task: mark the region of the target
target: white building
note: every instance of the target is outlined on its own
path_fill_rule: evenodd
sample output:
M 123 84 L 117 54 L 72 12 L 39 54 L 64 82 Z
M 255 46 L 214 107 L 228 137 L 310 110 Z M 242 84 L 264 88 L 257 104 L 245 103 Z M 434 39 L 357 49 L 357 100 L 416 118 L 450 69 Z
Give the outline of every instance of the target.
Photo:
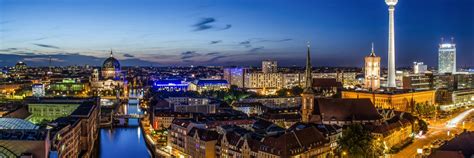
M 424 74 L 427 70 L 427 65 L 426 65 L 422 62 L 414 62 L 413 69 L 414 74 Z
M 45 95 L 45 89 L 43 84 L 33 84 L 32 87 L 32 92 L 33 96 L 38 97 L 46 96 Z
M 452 42 L 443 42 L 443 43 L 439 45 L 438 64 L 438 72 L 441 73 L 455 73 L 456 71 L 456 45 Z

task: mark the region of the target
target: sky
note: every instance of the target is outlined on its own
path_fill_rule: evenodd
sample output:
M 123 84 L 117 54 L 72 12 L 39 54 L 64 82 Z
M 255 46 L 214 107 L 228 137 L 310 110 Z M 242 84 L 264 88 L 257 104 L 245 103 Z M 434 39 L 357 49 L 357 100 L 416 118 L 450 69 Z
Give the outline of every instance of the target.
M 52 65 L 101 65 L 112 50 L 123 66 L 178 66 L 201 65 L 232 66 L 259 66 L 261 60 L 268 59 L 277 60 L 281 66 L 304 66 L 307 41 L 310 41 L 313 66 L 363 66 L 363 57 L 370 53 L 372 41 L 375 45 L 375 53 L 381 56 L 383 65 L 387 64 L 388 26 L 388 8 L 383 0 L 93 0 L 0 0 L 0 66 L 11 66 L 21 60 L 32 66 L 47 66 L 51 57 Z M 396 61 L 397 67 L 409 66 L 415 61 L 421 61 L 431 67 L 437 67 L 437 48 L 443 36 L 449 42 L 453 36 L 457 47 L 457 67 L 474 66 L 474 0 L 428 0 L 403 0 L 399 0 L 395 10 Z

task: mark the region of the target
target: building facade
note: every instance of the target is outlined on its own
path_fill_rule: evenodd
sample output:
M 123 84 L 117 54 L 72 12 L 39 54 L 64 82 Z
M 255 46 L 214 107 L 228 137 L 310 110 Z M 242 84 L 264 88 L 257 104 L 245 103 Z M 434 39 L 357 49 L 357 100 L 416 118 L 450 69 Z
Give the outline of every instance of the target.
M 240 88 L 243 88 L 245 84 L 244 83 L 244 78 L 246 71 L 246 69 L 242 68 L 224 68 L 223 77 L 230 85 L 234 85 Z
M 443 43 L 439 45 L 438 60 L 438 73 L 455 73 L 456 71 L 456 45 L 452 42 L 446 42 L 448 43 Z
M 265 73 L 274 73 L 278 72 L 277 61 L 273 60 L 263 60 L 262 63 L 262 72 Z
M 414 62 L 413 65 L 413 73 L 416 74 L 422 74 L 428 71 L 427 69 L 427 65 L 426 65 L 422 62 Z
M 429 105 L 436 106 L 435 100 L 435 96 L 436 90 L 429 90 L 425 91 L 411 92 L 406 91 L 394 92 L 378 92 L 374 93 L 363 91 L 342 91 L 342 98 L 355 98 L 359 99 L 366 98 L 370 100 L 377 108 L 389 109 L 393 109 L 398 111 L 411 112 L 413 107 L 417 103 L 421 103 Z
M 365 59 L 365 83 L 364 85 L 366 89 L 372 90 L 376 90 L 380 88 L 380 67 L 381 57 L 375 55 L 374 48 L 372 44 L 372 51 L 369 56 L 366 56 Z

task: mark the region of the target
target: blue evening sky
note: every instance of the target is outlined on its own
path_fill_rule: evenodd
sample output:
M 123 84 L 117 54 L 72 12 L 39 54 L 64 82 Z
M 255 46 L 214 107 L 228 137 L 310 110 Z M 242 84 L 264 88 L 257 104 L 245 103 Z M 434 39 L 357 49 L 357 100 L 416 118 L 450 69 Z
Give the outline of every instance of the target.
M 50 56 L 54 65 L 100 65 L 111 49 L 123 65 L 152 65 L 156 66 L 197 65 L 238 65 L 243 66 L 258 65 L 261 59 L 277 59 L 280 65 L 304 65 L 306 41 L 311 41 L 313 66 L 361 66 L 365 55 L 369 55 L 371 42 L 375 43 L 376 54 L 382 56 L 382 64 L 386 64 L 388 25 L 388 14 L 387 7 L 383 0 L 89 0 L 0 0 L 0 66 L 11 66 L 21 59 L 30 65 L 47 65 Z M 449 40 L 452 36 L 457 46 L 458 66 L 474 66 L 474 0 L 399 0 L 395 13 L 396 20 L 396 66 L 408 66 L 415 60 L 424 62 L 431 66 L 437 67 L 437 47 L 442 36 Z

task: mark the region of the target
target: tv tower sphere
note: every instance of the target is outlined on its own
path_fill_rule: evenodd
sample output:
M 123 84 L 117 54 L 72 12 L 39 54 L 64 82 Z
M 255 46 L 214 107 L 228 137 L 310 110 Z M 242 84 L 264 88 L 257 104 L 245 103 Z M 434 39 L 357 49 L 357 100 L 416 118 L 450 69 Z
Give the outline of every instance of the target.
M 398 0 L 385 0 L 386 4 L 389 6 L 395 6 L 398 2 Z

